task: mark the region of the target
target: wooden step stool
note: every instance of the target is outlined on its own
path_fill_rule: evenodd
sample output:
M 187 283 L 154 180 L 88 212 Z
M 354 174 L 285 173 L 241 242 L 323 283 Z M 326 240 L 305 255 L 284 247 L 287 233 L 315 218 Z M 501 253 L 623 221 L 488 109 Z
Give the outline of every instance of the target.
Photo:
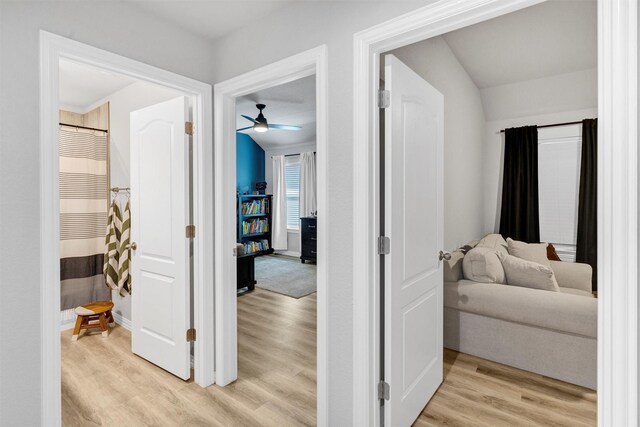
M 81 330 L 100 329 L 103 337 L 108 337 L 108 323 L 113 323 L 114 321 L 111 310 L 113 309 L 113 303 L 109 301 L 99 301 L 80 306 L 75 309 L 77 317 L 73 334 L 72 341 L 77 341 Z

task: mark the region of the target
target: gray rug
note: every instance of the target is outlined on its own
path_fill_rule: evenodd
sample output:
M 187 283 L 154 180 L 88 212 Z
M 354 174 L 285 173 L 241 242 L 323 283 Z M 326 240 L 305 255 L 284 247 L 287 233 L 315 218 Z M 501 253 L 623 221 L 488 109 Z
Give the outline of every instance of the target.
M 257 282 L 256 287 L 257 287 L 295 298 L 300 298 L 310 294 L 316 292 L 316 265 L 308 263 L 302 264 L 299 258 L 278 255 L 256 256 L 255 263 L 255 278 Z

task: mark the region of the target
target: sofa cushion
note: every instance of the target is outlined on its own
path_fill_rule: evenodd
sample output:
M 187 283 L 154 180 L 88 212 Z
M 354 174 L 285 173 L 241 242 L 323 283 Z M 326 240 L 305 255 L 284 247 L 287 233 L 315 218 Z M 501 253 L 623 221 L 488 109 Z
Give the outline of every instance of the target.
M 486 283 L 498 283 L 502 284 L 506 283 L 505 274 L 502 264 L 495 249 L 488 247 L 475 247 L 464 256 L 462 265 L 465 279 Z
M 551 268 L 535 262 L 525 260 L 512 255 L 507 255 L 500 253 L 499 258 L 503 266 L 507 284 L 514 286 L 518 286 L 549 291 L 559 292 L 558 285 L 553 272 Z
M 594 298 L 593 293 L 582 290 L 573 288 L 561 287 L 559 287 L 559 292 L 563 293 L 582 296 L 590 298 Z
M 555 248 L 553 244 L 549 243 L 547 245 L 547 259 L 550 261 L 562 261 L 558 254 L 557 253 Z
M 443 276 L 445 282 L 451 282 L 463 279 L 463 269 L 462 265 L 463 263 L 464 253 L 459 250 L 451 252 L 451 257 L 449 260 L 445 260 L 443 264 Z
M 500 234 L 492 234 L 488 234 L 478 242 L 477 247 L 486 247 L 495 249 L 497 252 L 501 252 L 507 254 L 508 254 L 508 247 L 507 243 L 504 239 Z
M 457 282 L 446 282 L 444 288 L 444 306 L 450 308 L 513 322 L 530 325 L 557 331 L 576 334 L 595 338 L 597 334 L 597 299 L 560 292 L 549 292 L 527 288 L 462 280 Z
M 508 252 L 509 254 L 522 259 L 544 265 L 545 266 L 550 267 L 550 262 L 547 256 L 547 243 L 533 244 L 518 241 L 508 238 L 507 240 Z

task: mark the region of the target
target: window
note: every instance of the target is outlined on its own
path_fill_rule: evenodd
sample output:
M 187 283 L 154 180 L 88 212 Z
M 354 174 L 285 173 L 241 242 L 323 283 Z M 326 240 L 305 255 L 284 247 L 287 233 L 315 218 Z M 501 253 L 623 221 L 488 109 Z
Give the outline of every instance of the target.
M 299 230 L 299 223 L 300 219 L 299 210 L 299 197 L 300 175 L 300 156 L 290 156 L 285 158 L 285 175 L 287 199 L 287 229 Z
M 554 244 L 560 257 L 564 261 L 575 261 L 577 225 L 581 147 L 581 125 L 575 125 L 540 129 L 538 137 L 539 189 L 540 241 Z

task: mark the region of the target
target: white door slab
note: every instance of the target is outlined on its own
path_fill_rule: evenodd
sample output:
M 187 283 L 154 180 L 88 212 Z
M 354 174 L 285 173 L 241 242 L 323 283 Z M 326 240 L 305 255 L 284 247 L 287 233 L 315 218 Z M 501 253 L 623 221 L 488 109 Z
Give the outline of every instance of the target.
M 188 101 L 185 96 L 131 112 L 131 241 L 136 243 L 137 249 L 132 251 L 132 352 L 183 379 L 190 378 L 190 344 L 186 339 L 186 332 L 190 327 L 190 282 L 189 241 L 185 236 L 185 227 L 189 222 L 189 137 L 185 133 L 185 122 L 188 118 Z
M 439 255 L 443 242 L 443 152 L 444 102 L 441 94 L 393 55 L 385 57 L 385 87 L 390 93 L 390 105 L 385 111 L 385 235 L 390 238 L 390 252 L 385 258 L 385 316 L 384 375 L 390 389 L 389 401 L 384 403 L 385 425 L 394 427 L 409 426 L 413 423 L 443 381 L 443 274 Z

